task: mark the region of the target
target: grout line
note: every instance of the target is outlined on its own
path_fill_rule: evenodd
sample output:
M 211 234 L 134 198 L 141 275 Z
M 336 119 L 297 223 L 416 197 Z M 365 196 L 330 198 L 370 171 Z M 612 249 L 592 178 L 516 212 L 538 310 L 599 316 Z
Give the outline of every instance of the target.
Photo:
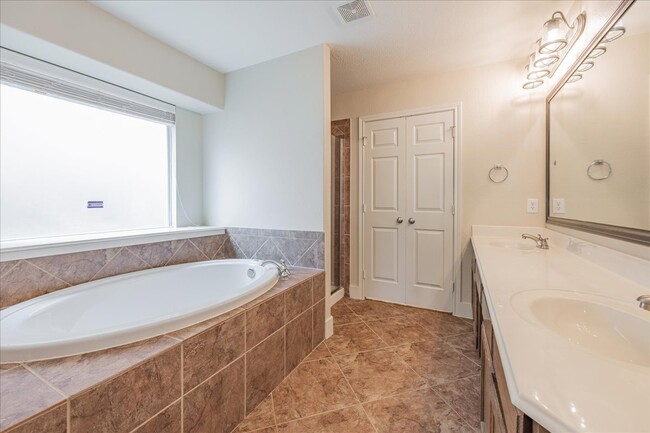
M 187 239 L 187 241 L 189 241 L 200 253 L 202 255 L 206 258 L 204 259 L 210 260 L 210 257 L 198 246 L 191 240 L 193 239 Z
M 276 413 L 275 404 L 273 394 L 273 390 L 270 395 L 272 408 L 273 417 L 274 423 L 273 427 L 276 429 L 277 429 L 278 425 Z
M 93 275 L 88 281 L 93 281 L 97 275 L 117 257 L 121 252 L 124 247 L 120 247 L 114 255 L 96 272 Z
M 215 376 L 223 371 L 232 365 L 240 359 L 245 356 L 245 353 L 239 356 L 228 364 L 211 375 L 184 393 L 184 395 L 187 395 L 191 393 L 199 387 L 203 385 L 208 381 L 215 377 Z
M 255 251 L 251 256 L 251 259 L 255 257 L 258 252 L 269 242 L 270 238 L 271 237 L 263 236 L 266 239 L 262 243 Z
M 269 239 L 271 242 L 277 249 L 281 254 L 283 258 L 289 266 L 293 266 L 294 264 L 290 262 L 285 252 L 282 250 L 272 236 Z
M 456 414 L 461 422 L 465 425 L 469 426 L 471 429 L 475 431 L 473 427 L 467 423 L 466 419 L 462 415 L 450 402 L 445 399 L 442 393 L 431 386 L 428 387 L 435 393 L 436 397 L 437 396 L 450 408 L 452 412 Z
M 147 357 L 130 366 L 125 369 L 117 371 L 98 382 L 90 386 L 77 391 L 69 397 L 71 400 L 85 393 L 95 389 L 127 373 L 138 368 L 160 356 L 164 355 L 168 352 L 175 349 L 178 345 L 178 342 L 153 354 L 148 355 Z M 162 335 L 161 337 L 166 337 L 166 335 Z M 157 338 L 156 336 L 151 338 Z
M 35 371 L 25 363 L 21 363 L 21 367 L 22 366 L 31 373 L 42 381 L 52 389 L 55 391 L 67 400 L 70 400 L 72 396 L 68 396 L 68 395 L 46 379 L 38 373 Z
M 339 363 L 336 359 L 337 358 L 333 358 L 335 364 L 338 368 L 341 374 L 349 388 L 352 390 L 354 395 L 357 400 L 358 403 L 361 404 L 361 401 L 357 393 L 351 385 L 348 379 L 342 369 Z
M 184 380 L 184 344 L 181 343 L 180 346 L 181 350 L 180 351 L 180 362 L 181 390 L 180 403 L 181 417 L 180 421 L 181 425 L 181 433 L 183 433 L 184 427 L 184 400 L 185 392 L 184 387 L 185 389 Z
M 1 277 L 3 277 L 7 275 L 10 272 L 16 268 L 20 262 L 22 260 L 18 259 L 20 260 L 16 260 L 14 264 L 8 269 L 7 269 L 2 273 Z
M 230 239 L 233 244 L 234 248 L 238 249 L 241 253 L 244 258 L 249 259 L 250 259 L 244 252 L 239 245 L 235 238 L 231 235 L 230 234 Z M 245 235 L 241 235 L 239 236 L 243 236 Z
M 187 239 L 182 239 L 180 243 L 180 244 L 172 254 L 168 260 L 167 260 L 163 266 L 169 266 L 169 264 L 172 260 L 178 253 L 183 247 L 184 245 L 187 241 Z
M 319 240 L 314 240 L 305 250 L 301 256 L 295 261 L 295 264 L 299 263 L 302 259 L 309 251 L 318 241 Z M 311 267 L 310 269 L 312 269 Z
M 375 433 L 379 433 L 376 426 L 375 426 L 362 403 L 360 406 L 362 410 L 366 416 Z
M 72 285 L 63 279 L 44 269 L 43 269 L 30 261 L 29 259 L 23 259 L 23 261 L 35 267 L 39 270 L 52 277 L 64 283 L 69 287 L 73 286 Z
M 244 314 L 244 362 L 244 419 L 246 418 L 247 400 L 247 374 L 248 368 L 247 345 L 247 311 L 244 311 L 243 316 Z
M 361 403 L 353 403 L 355 404 L 348 405 L 333 409 L 331 409 L 306 416 L 297 418 L 278 424 L 276 428 L 282 425 L 292 424 L 292 423 L 313 418 L 324 415 L 330 413 L 346 409 L 354 407 L 361 405 Z M 259 430 L 255 430 L 250 433 L 254 433 L 265 428 L 263 428 Z M 305 433 L 304 431 L 300 433 Z M 309 432 L 312 433 L 312 431 Z
M 132 433 L 136 432 L 137 430 L 162 413 L 178 402 L 182 400 L 182 398 L 180 398 L 173 401 L 168 405 L 166 406 L 161 410 L 140 424 L 135 427 L 131 432 Z

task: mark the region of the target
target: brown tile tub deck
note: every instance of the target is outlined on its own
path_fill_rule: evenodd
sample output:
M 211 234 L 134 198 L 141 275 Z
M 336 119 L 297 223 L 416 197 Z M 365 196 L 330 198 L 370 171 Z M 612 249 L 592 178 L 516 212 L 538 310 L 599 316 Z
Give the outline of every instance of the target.
M 318 269 L 293 268 L 290 278 L 279 282 L 262 296 L 235 310 L 181 330 L 128 345 L 86 354 L 50 360 L 0 366 L 0 431 L 4 433 L 136 433 L 153 432 L 176 433 L 213 433 L 230 432 L 270 394 L 272 390 L 324 340 L 325 300 L 324 272 Z

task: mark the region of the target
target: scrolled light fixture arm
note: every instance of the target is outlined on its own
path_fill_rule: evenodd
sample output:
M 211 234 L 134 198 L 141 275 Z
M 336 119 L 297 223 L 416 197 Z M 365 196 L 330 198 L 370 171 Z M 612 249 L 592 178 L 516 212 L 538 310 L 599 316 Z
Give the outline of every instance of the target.
M 524 89 L 532 89 L 542 84 L 544 79 L 553 77 L 554 73 L 558 70 L 560 65 L 566 56 L 583 32 L 586 24 L 586 13 L 582 12 L 570 23 L 562 11 L 555 11 L 549 20 L 544 23 L 544 33 L 542 37 L 535 42 L 536 50 L 530 57 L 530 62 L 526 69 L 526 78 L 527 82 L 523 85 Z

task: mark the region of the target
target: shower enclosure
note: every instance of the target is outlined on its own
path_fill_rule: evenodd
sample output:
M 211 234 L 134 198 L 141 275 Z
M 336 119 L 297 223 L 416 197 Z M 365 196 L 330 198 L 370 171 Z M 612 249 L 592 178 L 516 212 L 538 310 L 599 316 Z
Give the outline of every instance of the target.
M 342 268 L 344 264 L 342 258 L 342 253 L 341 249 L 343 242 L 342 236 L 344 231 L 343 228 L 343 214 L 342 210 L 343 198 L 343 166 L 342 162 L 343 158 L 343 138 L 331 135 L 331 165 L 332 169 L 331 184 L 331 223 L 332 227 L 331 246 L 332 261 L 331 284 L 331 292 L 333 293 L 343 287 L 342 276 L 343 275 Z

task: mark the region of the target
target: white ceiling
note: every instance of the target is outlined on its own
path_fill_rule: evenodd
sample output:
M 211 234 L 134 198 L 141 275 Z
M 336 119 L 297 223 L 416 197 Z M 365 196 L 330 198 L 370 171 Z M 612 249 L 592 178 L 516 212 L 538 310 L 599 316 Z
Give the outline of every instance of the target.
M 332 90 L 335 94 L 367 87 L 408 77 L 467 68 L 518 58 L 524 63 L 534 41 L 540 36 L 542 25 L 555 10 L 567 11 L 572 1 L 371 1 L 376 16 L 347 24 L 340 22 L 335 8 L 347 1 L 110 1 L 92 0 L 93 4 L 211 67 L 225 73 L 323 43 L 332 46 Z

